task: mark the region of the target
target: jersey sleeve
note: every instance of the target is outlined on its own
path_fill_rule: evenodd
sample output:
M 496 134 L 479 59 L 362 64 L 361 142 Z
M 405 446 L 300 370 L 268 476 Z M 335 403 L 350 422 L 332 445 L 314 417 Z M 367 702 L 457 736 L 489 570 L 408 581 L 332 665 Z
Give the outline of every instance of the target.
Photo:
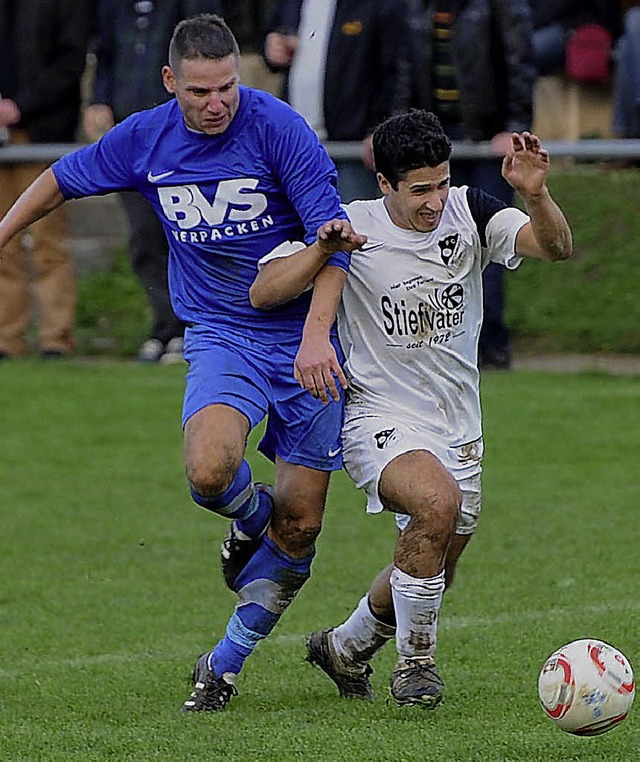
M 520 210 L 513 207 L 508 207 L 495 214 L 488 223 L 486 227 L 488 260 L 502 264 L 509 269 L 516 269 L 524 259 L 516 253 L 516 238 L 520 229 L 529 222 L 529 217 Z
M 116 191 L 135 189 L 134 162 L 130 159 L 134 153 L 134 137 L 130 122 L 126 121 L 110 129 L 99 141 L 64 156 L 51 166 L 64 199 L 71 199 L 97 195 L 102 195 Z
M 285 241 L 263 256 L 258 262 L 258 270 L 262 269 L 266 264 L 277 259 L 285 258 L 305 249 L 306 249 L 305 244 L 299 241 Z
M 517 234 L 522 227 L 529 221 L 529 217 L 517 208 L 508 206 L 502 201 L 478 188 L 467 188 L 467 202 L 478 231 L 483 251 L 483 267 L 490 262 L 495 262 L 503 265 L 509 269 L 516 269 L 520 264 L 523 258 L 516 254 L 515 242 Z
M 337 173 L 334 165 L 315 134 L 300 116 L 292 112 L 294 117 L 285 128 L 274 132 L 271 143 L 271 158 L 274 172 L 279 178 L 288 197 L 295 208 L 304 226 L 305 231 L 304 242 L 309 245 L 316 240 L 318 227 L 334 218 L 348 219 L 341 206 L 337 186 Z M 348 271 L 350 259 L 349 253 L 340 251 L 333 255 L 326 263 Z

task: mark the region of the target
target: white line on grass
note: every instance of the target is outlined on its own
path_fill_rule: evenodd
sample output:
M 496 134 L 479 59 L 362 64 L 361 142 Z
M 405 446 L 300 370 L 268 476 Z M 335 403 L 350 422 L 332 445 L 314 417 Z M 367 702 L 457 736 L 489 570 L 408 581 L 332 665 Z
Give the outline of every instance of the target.
M 576 608 L 568 607 L 551 607 L 547 609 L 516 612 L 512 611 L 494 616 L 455 616 L 447 617 L 444 612 L 440 624 L 440 630 L 459 630 L 471 628 L 490 628 L 501 627 L 507 624 L 519 624 L 580 617 L 597 616 L 618 612 L 637 612 L 640 608 L 640 602 L 620 602 L 622 601 Z M 40 662 L 31 655 L 28 662 L 23 665 L 7 669 L 0 668 L 0 679 L 11 680 L 25 677 L 36 672 L 40 674 L 61 669 L 84 669 L 92 666 L 114 664 L 126 664 L 146 660 L 174 660 L 177 656 L 187 658 L 194 654 L 181 650 L 158 652 L 145 651 L 141 653 L 106 653 L 93 656 L 81 656 L 72 658 L 52 659 L 49 655 Z M 290 633 L 275 636 L 269 641 L 283 646 L 297 643 L 304 639 L 308 633 Z

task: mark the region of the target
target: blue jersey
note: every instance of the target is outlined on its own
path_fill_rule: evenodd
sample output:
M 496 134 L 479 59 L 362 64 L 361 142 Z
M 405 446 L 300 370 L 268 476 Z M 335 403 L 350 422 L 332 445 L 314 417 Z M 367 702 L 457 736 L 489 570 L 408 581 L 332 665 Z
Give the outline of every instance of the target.
M 136 189 L 150 201 L 161 220 L 170 245 L 169 283 L 174 311 L 184 322 L 239 329 L 267 343 L 298 339 L 309 305 L 309 291 L 284 306 L 266 312 L 252 308 L 247 292 L 256 275 L 258 260 L 284 241 L 314 241 L 320 225 L 333 218 L 345 218 L 337 191 L 335 168 L 320 142 L 301 116 L 275 97 L 257 90 L 241 87 L 238 111 L 227 129 L 219 135 L 206 135 L 187 128 L 176 100 L 131 116 L 108 132 L 99 142 L 65 156 L 53 165 L 53 171 L 65 199 Z M 340 251 L 329 261 L 347 270 L 349 255 Z

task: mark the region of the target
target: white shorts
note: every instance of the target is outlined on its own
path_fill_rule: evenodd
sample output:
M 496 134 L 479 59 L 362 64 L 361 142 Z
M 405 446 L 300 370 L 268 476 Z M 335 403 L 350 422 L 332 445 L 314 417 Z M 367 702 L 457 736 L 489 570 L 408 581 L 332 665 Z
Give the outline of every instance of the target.
M 463 495 L 462 506 L 456 530 L 456 534 L 469 535 L 475 531 L 481 507 L 481 466 L 483 451 L 482 438 L 454 448 L 444 446 L 430 430 L 420 428 L 420 421 L 410 424 L 388 413 L 365 413 L 347 417 L 342 434 L 344 467 L 358 488 L 362 488 L 367 496 L 367 513 L 378 513 L 384 510 L 378 491 L 380 477 L 387 464 L 400 455 L 413 450 L 426 450 L 436 456 L 455 479 Z M 404 514 L 396 514 L 396 523 L 401 530 L 407 525 L 411 517 Z

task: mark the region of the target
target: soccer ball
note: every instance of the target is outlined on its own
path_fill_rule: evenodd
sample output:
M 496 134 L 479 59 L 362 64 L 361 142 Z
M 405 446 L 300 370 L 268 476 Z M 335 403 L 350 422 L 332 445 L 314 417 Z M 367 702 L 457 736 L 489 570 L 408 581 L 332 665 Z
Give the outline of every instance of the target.
M 542 667 L 538 681 L 538 694 L 544 711 L 549 718 L 564 731 L 581 736 L 592 736 L 604 733 L 624 720 L 629 712 L 635 696 L 635 681 L 631 666 L 625 656 L 614 647 L 596 639 L 581 639 L 569 643 L 551 654 Z

